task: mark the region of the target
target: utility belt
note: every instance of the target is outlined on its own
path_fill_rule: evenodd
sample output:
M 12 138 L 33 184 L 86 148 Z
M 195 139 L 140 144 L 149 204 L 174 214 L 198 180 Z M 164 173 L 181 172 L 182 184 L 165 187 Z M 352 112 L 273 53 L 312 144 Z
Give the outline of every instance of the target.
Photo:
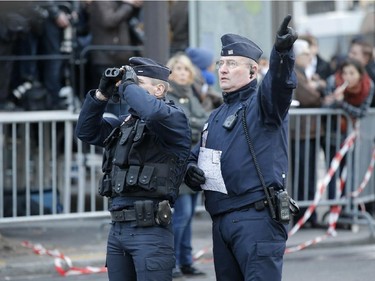
M 232 209 L 227 212 L 228 213 L 236 211 L 241 211 L 250 209 L 254 208 L 258 211 L 261 211 L 265 209 L 268 205 L 268 201 L 265 199 L 261 199 L 261 200 L 254 202 L 250 204 L 245 205 L 238 208 Z M 214 215 L 214 217 L 216 216 L 218 215 Z M 221 215 L 220 213 L 219 215 Z
M 253 203 L 243 206 L 235 210 L 243 210 L 247 209 L 254 208 L 258 211 L 261 211 L 265 209 L 268 205 L 268 201 L 266 199 L 262 199 L 262 200 L 257 201 Z
M 169 225 L 171 221 L 172 217 L 172 213 L 169 201 L 165 200 L 160 202 L 155 205 L 154 201 L 148 200 L 142 201 L 135 201 L 133 206 L 127 208 L 122 210 L 116 211 L 111 211 L 111 217 L 113 222 L 130 222 L 134 221 L 138 227 L 148 227 L 156 225 L 165 226 Z

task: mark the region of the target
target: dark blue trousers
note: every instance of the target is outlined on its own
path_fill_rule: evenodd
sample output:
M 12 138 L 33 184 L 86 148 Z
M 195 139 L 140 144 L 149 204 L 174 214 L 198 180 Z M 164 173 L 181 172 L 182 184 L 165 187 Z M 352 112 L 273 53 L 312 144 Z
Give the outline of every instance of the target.
M 270 216 L 268 208 L 258 212 L 253 208 L 244 210 L 235 211 L 219 216 L 213 218 L 213 248 L 215 272 L 217 281 L 281 281 L 282 275 L 283 257 L 286 246 L 287 234 L 287 230 L 286 226 L 273 220 Z
M 113 222 L 108 238 L 107 249 L 107 260 L 108 276 L 110 281 L 172 281 L 172 270 L 175 264 L 173 231 L 171 225 L 167 227 L 156 226 L 148 227 L 136 227 L 133 222 Z

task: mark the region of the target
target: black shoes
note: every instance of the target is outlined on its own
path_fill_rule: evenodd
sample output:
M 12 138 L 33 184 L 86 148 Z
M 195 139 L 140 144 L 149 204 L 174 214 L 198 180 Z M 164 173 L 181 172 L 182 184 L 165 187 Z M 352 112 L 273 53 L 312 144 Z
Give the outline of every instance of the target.
M 205 275 L 205 273 L 194 267 L 190 265 L 185 265 L 180 267 L 182 273 L 187 276 L 198 276 Z

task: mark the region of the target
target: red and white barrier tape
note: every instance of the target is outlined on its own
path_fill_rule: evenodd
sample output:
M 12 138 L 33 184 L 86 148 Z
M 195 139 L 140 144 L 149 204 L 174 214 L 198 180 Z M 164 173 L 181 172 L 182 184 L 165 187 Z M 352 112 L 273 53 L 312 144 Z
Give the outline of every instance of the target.
M 360 193 L 364 190 L 370 179 L 373 171 L 374 170 L 375 158 L 375 148 L 373 148 L 371 162 L 370 160 L 370 164 L 364 176 L 364 179 L 359 186 L 357 190 L 353 191 L 349 196 L 354 197 L 358 197 Z
M 341 206 L 337 205 L 335 206 L 331 206 L 329 215 L 328 220 L 328 228 L 325 234 L 321 236 L 319 236 L 315 238 L 302 243 L 296 246 L 292 247 L 286 248 L 285 253 L 286 254 L 295 252 L 306 248 L 312 245 L 318 244 L 330 236 L 335 236 L 337 235 L 336 231 L 336 227 L 340 212 L 341 212 L 342 208 Z M 341 195 L 345 186 L 345 183 L 347 175 L 347 170 L 345 165 L 340 178 L 340 183 L 339 187 L 337 191 L 338 195 L 338 197 L 341 197 Z
M 289 236 L 293 236 L 310 217 L 316 208 L 319 202 L 320 201 L 325 190 L 339 166 L 343 158 L 349 149 L 353 146 L 356 135 L 357 137 L 356 131 L 353 131 L 345 140 L 340 150 L 336 154 L 334 158 L 332 159 L 329 170 L 327 172 L 320 186 L 317 190 L 314 196 L 313 204 L 311 204 L 304 214 L 304 215 L 294 226 L 289 232 Z
M 209 253 L 212 253 L 212 247 L 210 246 L 208 246 L 196 252 L 193 256 L 193 261 L 197 261 L 199 260 L 201 262 L 212 262 L 213 260 L 213 258 L 212 257 L 208 258 L 204 258 L 204 254 L 205 255 Z
M 324 240 L 328 237 L 337 235 L 336 230 L 336 226 L 342 207 L 340 206 L 332 206 L 330 210 L 329 217 L 328 221 L 329 225 L 328 229 L 325 235 L 317 237 L 313 239 L 300 244 L 294 247 L 290 247 L 286 249 L 285 253 L 290 253 L 298 251 L 320 242 Z M 374 168 L 375 160 L 375 146 L 372 152 L 372 157 L 369 165 L 362 181 L 359 186 L 355 191 L 347 196 L 356 197 L 364 190 L 368 183 L 371 177 Z M 344 188 L 347 175 L 347 170 L 345 165 L 345 167 L 340 178 L 340 184 L 338 192 L 338 197 L 341 197 Z M 363 204 L 361 204 L 362 211 L 364 209 Z
M 329 225 L 328 229 L 324 235 L 320 236 L 302 243 L 296 246 L 286 248 L 285 253 L 286 254 L 296 252 L 306 248 L 312 245 L 318 244 L 330 236 L 336 236 L 337 234 L 335 228 L 336 230 L 336 224 L 339 217 L 339 215 L 341 211 L 341 206 L 332 206 L 330 211 L 329 218 Z
M 66 259 L 56 258 L 54 262 L 55 266 L 55 267 L 58 273 L 63 276 L 80 275 L 86 274 L 101 273 L 107 272 L 107 268 L 105 267 L 94 267 L 90 266 L 82 267 L 77 267 L 73 266 L 71 260 L 67 257 L 64 258 Z
M 316 238 L 309 240 L 298 245 L 293 247 L 286 248 L 285 253 L 286 254 L 296 252 L 306 248 L 312 245 L 318 244 L 330 236 L 335 236 L 337 235 L 336 230 L 336 226 L 342 207 L 337 205 L 335 206 L 331 206 L 329 215 L 328 220 L 328 229 L 324 235 L 316 237 Z M 345 165 L 340 178 L 340 183 L 339 187 L 337 191 L 338 195 L 340 198 L 344 188 L 347 175 L 347 170 Z
M 98 273 L 102 273 L 107 272 L 107 267 L 93 267 L 89 266 L 83 267 L 74 267 L 70 258 L 62 254 L 59 250 L 55 249 L 53 250 L 49 250 L 45 248 L 40 244 L 35 244 L 35 245 L 28 241 L 22 242 L 22 246 L 32 249 L 35 254 L 40 255 L 48 255 L 55 258 L 54 262 L 55 268 L 58 273 L 63 276 L 78 275 Z

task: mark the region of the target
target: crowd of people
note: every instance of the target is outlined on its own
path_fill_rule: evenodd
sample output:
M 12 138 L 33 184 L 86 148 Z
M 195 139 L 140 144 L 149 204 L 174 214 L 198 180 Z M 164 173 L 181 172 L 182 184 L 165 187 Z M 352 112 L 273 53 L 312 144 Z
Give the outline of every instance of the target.
M 0 1 L 0 56 L 4 57 L 1 62 L 0 69 L 4 74 L 0 80 L 0 111 L 29 110 L 47 110 L 66 109 L 68 105 L 66 96 L 70 95 L 81 100 L 83 93 L 78 93 L 82 88 L 86 91 L 96 86 L 93 81 L 99 80 L 103 70 L 126 62 L 130 57 L 141 55 L 140 50 L 144 43 L 144 30 L 142 21 L 143 13 L 143 0 L 101 1 L 60 1 L 51 0 L 47 1 Z M 182 23 L 184 17 L 187 24 L 187 1 L 170 1 L 170 11 L 171 47 L 170 52 L 183 51 L 188 47 L 188 26 Z M 81 51 L 86 47 L 95 45 L 108 45 L 111 49 L 89 51 L 85 57 L 80 57 Z M 85 73 L 84 78 L 80 77 L 81 64 L 84 65 Z M 128 46 L 129 50 L 121 50 L 123 46 Z M 110 102 L 108 106 L 110 111 L 113 106 Z
M 78 71 L 72 71 L 72 63 L 78 60 L 79 53 L 84 47 L 93 45 L 130 46 L 142 46 L 144 38 L 144 33 L 142 29 L 142 12 L 143 0 L 101 1 L 55 1 L 0 1 L 0 9 L 0 56 L 20 56 L 20 60 L 11 59 L 3 61 L 0 66 L 4 74 L 1 78 L 0 85 L 0 110 L 5 111 L 17 110 L 60 109 L 67 108 L 66 94 L 70 94 L 81 99 L 82 93 L 76 93 L 81 88 L 79 83 L 83 83 L 85 91 L 95 87 L 94 81 L 100 78 L 101 73 L 109 66 L 115 66 L 120 61 L 125 61 L 131 57 L 141 55 L 140 51 L 132 50 L 122 51 L 116 50 L 94 51 L 90 52 L 85 62 L 86 73 L 83 82 L 77 75 Z M 170 58 L 177 52 L 186 52 L 189 56 L 189 39 L 188 6 L 187 1 L 169 1 L 170 14 Z M 342 54 L 332 57 L 332 62 L 325 62 L 318 53 L 318 40 L 309 35 L 299 39 L 308 41 L 312 54 L 313 60 L 306 72 L 307 77 L 314 83 L 323 83 L 335 70 L 335 64 L 340 63 L 344 57 Z M 361 63 L 372 80 L 375 80 L 375 71 L 373 51 L 373 46 L 359 36 L 354 39 L 348 55 Z M 259 82 L 268 68 L 268 58 L 264 56 L 259 61 L 260 71 L 258 77 Z M 216 86 L 215 76 L 211 71 L 201 70 L 209 84 Z M 205 100 L 205 108 L 213 107 L 209 103 L 219 104 L 221 99 L 212 94 L 210 99 Z M 203 61 L 192 53 L 190 58 L 197 63 L 198 67 L 202 66 Z M 111 112 L 114 106 L 110 100 L 108 107 Z M 317 65 L 317 73 L 312 72 Z M 375 100 L 370 105 L 375 107 Z M 201 95 L 202 101 L 206 97 Z
M 375 67 L 375 61 L 373 55 L 373 47 L 361 37 L 356 37 L 352 39 L 347 55 L 341 57 L 336 62 L 334 67 L 320 56 L 317 39 L 310 35 L 301 35 L 294 45 L 294 50 L 296 58 L 295 69 L 297 75 L 298 85 L 292 97 L 298 102 L 298 108 L 328 108 L 341 109 L 349 116 L 349 120 L 345 116 L 333 117 L 328 126 L 326 118 L 320 119 L 323 124 L 318 123 L 319 116 L 301 116 L 298 126 L 293 118 L 290 125 L 291 137 L 291 149 L 292 185 L 298 188 L 298 200 L 313 200 L 315 195 L 317 183 L 318 157 L 321 148 L 330 162 L 334 158 L 336 153 L 348 134 L 349 121 L 355 128 L 356 121 L 365 116 L 374 99 Z M 327 199 L 336 200 L 341 196 L 336 192 L 340 189 L 337 182 L 346 163 L 346 157 L 341 161 L 339 170 L 332 176 L 327 189 Z M 304 227 L 326 227 L 327 222 L 319 221 L 314 211 Z M 307 208 L 302 208 L 302 212 L 295 218 L 297 222 Z M 373 212 L 373 206 L 368 203 L 368 211 Z M 329 132 L 325 131 L 327 126 L 331 128 Z M 345 187 L 341 193 L 345 194 Z M 297 163 L 296 154 L 299 158 Z

